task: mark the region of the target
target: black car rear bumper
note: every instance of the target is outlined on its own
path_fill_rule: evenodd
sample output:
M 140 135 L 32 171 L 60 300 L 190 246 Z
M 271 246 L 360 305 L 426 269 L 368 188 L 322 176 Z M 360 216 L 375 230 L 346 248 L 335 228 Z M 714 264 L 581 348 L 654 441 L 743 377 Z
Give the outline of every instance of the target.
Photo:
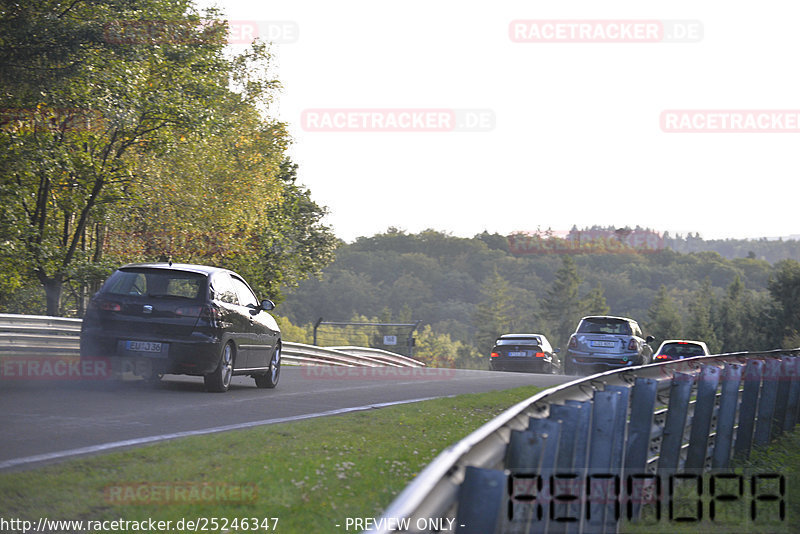
M 516 358 L 503 358 L 495 357 L 490 360 L 490 369 L 494 371 L 511 371 L 524 372 L 549 373 L 553 373 L 553 363 L 547 360 L 540 358 L 533 359 L 529 358 L 522 359 Z
M 81 336 L 81 357 L 108 358 L 110 367 L 117 373 L 129 371 L 135 374 L 145 374 L 150 370 L 154 373 L 202 375 L 214 371 L 218 365 L 222 346 L 221 338 L 207 336 L 196 333 L 187 338 L 147 338 L 115 335 L 99 329 L 86 329 Z M 162 343 L 162 352 L 142 352 L 126 349 L 126 341 L 140 341 Z

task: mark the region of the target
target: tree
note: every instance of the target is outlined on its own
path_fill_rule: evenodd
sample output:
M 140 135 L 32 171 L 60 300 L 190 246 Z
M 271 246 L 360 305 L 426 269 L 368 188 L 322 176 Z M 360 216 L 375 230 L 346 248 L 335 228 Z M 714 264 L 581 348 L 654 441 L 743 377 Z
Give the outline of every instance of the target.
M 438 334 L 433 331 L 431 325 L 426 325 L 418 332 L 415 351 L 415 358 L 425 362 L 428 367 L 449 368 L 454 367 L 459 354 L 460 343 L 452 341 L 448 334 Z
M 509 332 L 513 327 L 513 311 L 511 305 L 512 298 L 509 284 L 495 269 L 492 273 L 483 283 L 480 290 L 481 300 L 474 314 L 473 323 L 475 327 L 475 342 L 481 354 L 488 354 L 496 338 L 505 333 Z
M 583 313 L 586 315 L 608 315 L 610 312 L 610 308 L 606 301 L 602 284 L 598 283 L 586 296 L 582 301 Z
M 89 249 L 92 224 L 104 218 L 106 206 L 124 196 L 136 170 L 128 156 L 133 152 L 151 150 L 171 141 L 179 132 L 195 130 L 217 122 L 218 100 L 230 93 L 226 86 L 231 69 L 223 54 L 226 28 L 222 25 L 200 26 L 200 18 L 188 1 L 135 0 L 128 2 L 93 0 L 71 3 L 67 8 L 55 0 L 31 3 L 13 2 L 4 6 L 0 31 L 4 36 L 0 88 L 0 107 L 17 110 L 0 132 L 0 168 L 2 172 L 0 192 L 4 237 L 14 243 L 23 261 L 46 289 L 48 314 L 59 314 L 63 283 L 78 274 L 82 265 L 91 264 L 95 252 Z M 109 24 L 124 18 L 174 21 L 188 29 L 191 43 L 178 41 L 119 43 L 105 32 Z M 50 31 L 63 37 L 63 45 L 50 39 L 30 52 L 18 53 Z
M 712 353 L 718 353 L 721 347 L 714 329 L 714 311 L 715 301 L 711 287 L 710 280 L 706 279 L 698 291 L 696 291 L 694 299 L 689 307 L 689 314 L 688 323 L 685 327 L 685 331 L 688 338 L 705 342 Z
M 297 165 L 284 158 L 279 168 L 278 176 L 282 184 L 279 201 L 268 205 L 266 212 L 267 225 L 262 231 L 259 241 L 260 245 L 261 263 L 257 279 L 261 281 L 269 294 L 281 299 L 280 288 L 293 287 L 310 274 L 317 273 L 334 258 L 334 252 L 338 244 L 337 240 L 330 227 L 321 222 L 328 211 L 314 202 L 311 198 L 309 190 L 297 184 Z
M 719 325 L 718 329 L 722 352 L 734 352 L 748 350 L 752 350 L 753 332 L 752 333 L 753 323 L 747 318 L 752 316 L 752 312 L 749 308 L 744 286 L 738 275 L 727 289 L 725 297 L 721 301 L 719 309 Z
M 659 344 L 667 339 L 675 339 L 681 337 L 682 327 L 681 316 L 667 290 L 666 286 L 661 285 L 659 292 L 648 310 L 648 330 L 656 339 L 656 343 Z
M 73 281 L 81 286 L 101 278 L 119 261 L 174 259 L 225 265 L 242 271 L 263 291 L 279 297 L 279 286 L 292 285 L 331 259 L 336 240 L 321 220 L 326 211 L 312 201 L 307 190 L 296 183 L 296 166 L 284 155 L 289 143 L 285 125 L 263 118 L 261 111 L 280 84 L 270 76 L 270 56 L 264 43 L 257 43 L 233 60 L 225 56 L 226 24 L 198 15 L 190 0 L 87 0 L 64 5 L 54 0 L 33 3 L 4 3 L 0 31 L 4 38 L 0 56 L 0 107 L 13 111 L 0 118 L 0 236 L 6 257 L 14 257 L 23 276 L 35 276 L 47 292 L 47 314 L 59 314 L 64 285 Z
M 784 260 L 776 264 L 774 272 L 770 277 L 768 284 L 768 288 L 773 300 L 778 304 L 778 312 L 776 328 L 776 332 L 783 346 L 790 347 L 797 346 L 800 341 L 800 263 L 794 260 Z
M 579 287 L 581 280 L 574 262 L 571 256 L 564 254 L 561 267 L 556 271 L 555 279 L 548 291 L 544 303 L 544 307 L 547 319 L 553 325 L 552 329 L 556 336 L 555 345 L 566 341 L 573 332 L 580 318 L 582 306 L 578 295 Z

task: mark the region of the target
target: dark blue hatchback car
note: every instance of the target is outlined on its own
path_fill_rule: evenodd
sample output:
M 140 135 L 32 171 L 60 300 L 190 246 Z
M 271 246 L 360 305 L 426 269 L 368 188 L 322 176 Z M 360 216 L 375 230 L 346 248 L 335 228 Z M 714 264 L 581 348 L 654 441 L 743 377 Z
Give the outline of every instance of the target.
M 109 358 L 113 370 L 121 372 L 129 371 L 155 381 L 165 374 L 184 374 L 202 376 L 208 391 L 227 392 L 233 375 L 251 375 L 259 388 L 274 388 L 278 383 L 281 360 L 281 334 L 275 319 L 268 313 L 275 305 L 269 300 L 259 301 L 246 281 L 236 273 L 225 269 L 198 265 L 159 263 L 125 265 L 112 274 L 91 300 L 83 321 L 81 335 L 81 356 L 89 358 Z

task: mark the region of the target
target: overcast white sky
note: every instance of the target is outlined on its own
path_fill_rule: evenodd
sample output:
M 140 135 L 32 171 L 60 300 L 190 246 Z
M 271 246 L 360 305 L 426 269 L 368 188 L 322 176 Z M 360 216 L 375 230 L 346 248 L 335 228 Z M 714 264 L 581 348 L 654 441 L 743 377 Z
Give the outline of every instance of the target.
M 800 233 L 797 205 L 800 135 L 796 111 L 800 109 L 800 71 L 795 63 L 800 44 L 797 2 L 576 2 L 435 0 L 417 1 L 217 0 L 231 21 L 251 21 L 275 38 L 276 73 L 285 87 L 273 111 L 288 124 L 295 143 L 290 152 L 315 200 L 332 211 L 326 221 L 347 241 L 395 226 L 413 233 L 428 228 L 468 237 L 484 230 L 502 233 L 549 228 L 566 231 L 573 225 L 639 225 L 673 233 L 698 232 L 705 238 L 780 236 Z M 632 21 L 684 21 L 693 35 L 682 41 L 668 22 L 661 26 L 674 42 L 515 42 L 508 29 L 516 20 L 553 21 L 619 20 L 630 31 Z M 341 110 L 377 110 L 378 121 L 395 119 L 399 110 L 452 110 L 460 120 L 467 109 L 491 125 L 475 129 L 463 126 L 454 131 L 356 131 L 355 127 L 319 131 L 303 121 L 304 114 L 341 121 Z M 671 110 L 783 110 L 781 115 L 737 114 L 743 120 L 756 120 L 756 129 L 783 129 L 781 133 L 666 133 L 661 126 L 662 113 Z M 694 114 L 690 126 L 728 130 L 725 115 Z M 553 27 L 538 23 L 524 26 L 526 36 L 558 37 Z M 594 36 L 613 36 L 614 26 L 585 23 Z

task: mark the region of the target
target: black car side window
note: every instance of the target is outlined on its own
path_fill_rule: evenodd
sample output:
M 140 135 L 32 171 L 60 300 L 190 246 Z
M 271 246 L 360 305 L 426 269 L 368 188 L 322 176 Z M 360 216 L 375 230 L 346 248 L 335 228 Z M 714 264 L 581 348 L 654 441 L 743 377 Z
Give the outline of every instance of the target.
M 212 279 L 212 288 L 216 298 L 222 302 L 233 304 L 238 304 L 238 300 L 235 288 L 231 279 L 227 273 L 219 273 Z
M 238 295 L 240 305 L 258 308 L 259 306 L 258 300 L 248 286 L 241 280 L 235 277 L 231 277 L 232 281 Z

